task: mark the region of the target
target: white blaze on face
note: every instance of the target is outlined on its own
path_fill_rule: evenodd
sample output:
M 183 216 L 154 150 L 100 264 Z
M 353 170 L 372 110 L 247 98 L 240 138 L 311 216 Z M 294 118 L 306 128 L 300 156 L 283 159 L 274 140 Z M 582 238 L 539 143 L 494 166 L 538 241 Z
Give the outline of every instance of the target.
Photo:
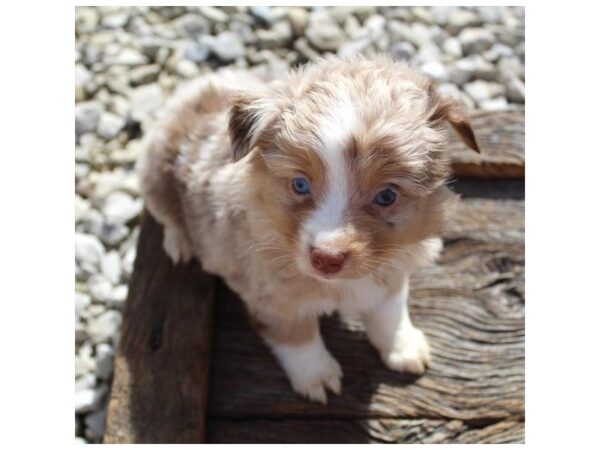
M 342 231 L 343 219 L 348 200 L 348 179 L 350 175 L 344 156 L 343 148 L 347 143 L 349 138 L 354 131 L 358 121 L 354 105 L 348 93 L 344 92 L 338 96 L 334 105 L 324 120 L 318 133 L 323 146 L 318 150 L 326 168 L 326 192 L 323 198 L 304 225 L 305 239 L 311 240 L 310 245 L 328 247 Z

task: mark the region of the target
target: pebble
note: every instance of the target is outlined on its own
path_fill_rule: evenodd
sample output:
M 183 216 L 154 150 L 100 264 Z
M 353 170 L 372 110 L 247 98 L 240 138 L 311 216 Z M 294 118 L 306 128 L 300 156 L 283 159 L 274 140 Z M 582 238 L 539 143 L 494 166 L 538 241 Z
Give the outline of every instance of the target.
M 444 64 L 438 61 L 434 60 L 425 63 L 419 68 L 422 72 L 437 81 L 443 82 L 448 80 L 448 72 Z
M 328 14 L 319 12 L 311 14 L 309 22 L 305 31 L 305 35 L 309 43 L 314 46 L 317 50 L 326 51 L 331 51 L 335 52 L 345 40 L 345 36 L 343 31 L 336 22 Z
M 104 255 L 101 260 L 100 264 L 100 268 L 102 273 L 107 280 L 114 285 L 118 284 L 120 280 L 121 276 L 121 266 L 119 253 L 115 250 L 111 250 Z
M 106 112 L 101 115 L 98 125 L 97 132 L 98 135 L 107 140 L 110 140 L 114 138 L 124 129 L 126 122 L 124 118 L 116 114 L 110 112 Z
M 494 36 L 492 32 L 484 28 L 466 28 L 459 33 L 458 38 L 461 44 L 462 48 L 466 54 L 480 54 L 490 48 L 494 42 Z
M 103 384 L 96 388 L 89 388 L 78 391 L 75 394 L 75 412 L 79 414 L 96 410 L 108 392 L 108 386 Z
M 199 71 L 198 67 L 195 63 L 190 60 L 181 60 L 176 63 L 175 69 L 176 73 L 183 78 L 192 78 L 198 75 Z
M 292 28 L 289 22 L 285 21 L 281 21 L 276 24 L 270 29 L 260 29 L 256 31 L 257 42 L 260 48 L 270 49 L 283 47 L 287 47 L 291 42 L 293 35 Z
M 81 102 L 76 105 L 75 110 L 75 132 L 78 137 L 86 133 L 91 133 L 95 132 L 103 110 L 102 105 L 98 102 L 91 101 L 87 102 Z
M 175 29 L 180 37 L 196 40 L 201 36 L 210 32 L 210 23 L 204 16 L 196 14 L 186 14 L 175 21 Z
M 126 47 L 117 55 L 113 59 L 109 60 L 110 64 L 118 65 L 131 66 L 135 66 L 147 64 L 149 63 L 148 57 L 141 53 L 135 49 Z
M 215 7 L 209 6 L 202 6 L 198 7 L 198 12 L 202 15 L 212 23 L 226 23 L 228 20 L 228 15 L 222 10 Z
M 493 82 L 489 82 L 481 80 L 477 80 L 472 82 L 468 83 L 464 86 L 464 91 L 478 104 L 482 102 L 504 94 L 505 90 L 504 86 L 498 83 Z
M 161 71 L 161 67 L 156 64 L 151 65 L 146 65 L 137 67 L 133 69 L 129 72 L 129 77 L 131 85 L 135 87 L 142 85 L 151 83 L 157 80 Z
M 109 344 L 105 343 L 101 343 L 96 346 L 96 376 L 103 380 L 108 380 L 112 377 L 113 369 L 113 361 L 115 354 L 114 350 Z
M 250 6 L 249 9 L 251 15 L 258 19 L 259 23 L 264 26 L 269 26 L 273 24 L 274 20 L 272 10 L 270 6 Z
M 75 256 L 78 261 L 87 263 L 96 266 L 99 264 L 105 252 L 104 248 L 97 236 L 75 232 Z
M 479 107 L 483 110 L 488 111 L 504 111 L 509 109 L 509 103 L 505 97 L 497 97 L 499 98 L 485 100 L 479 103 Z
M 88 332 L 93 343 L 111 342 L 115 343 L 122 319 L 121 313 L 114 310 L 108 310 L 103 313 L 89 322 L 89 327 Z
M 287 9 L 287 16 L 292 28 L 293 32 L 295 36 L 300 37 L 303 35 L 309 20 L 309 14 L 307 10 L 303 8 L 297 7 L 292 7 Z
M 209 56 L 210 52 L 210 46 L 206 42 L 200 41 L 192 44 L 186 49 L 185 54 L 185 58 L 196 63 L 201 63 L 207 60 Z
M 450 33 L 455 34 L 464 28 L 477 26 L 481 24 L 481 19 L 475 12 L 468 10 L 458 9 L 451 12 L 448 17 L 446 25 L 446 28 Z
M 143 203 L 142 199 L 135 199 L 130 195 L 120 191 L 111 193 L 106 199 L 102 211 L 107 223 L 110 225 L 116 225 L 125 224 L 140 214 L 143 209 Z
M 479 55 L 471 55 L 471 56 L 458 60 L 449 66 L 448 72 L 450 81 L 460 86 L 475 78 L 492 79 L 497 76 L 496 68 Z
M 460 40 L 454 37 L 448 37 L 443 43 L 442 48 L 445 53 L 455 59 L 460 58 L 463 56 L 462 46 L 461 45 Z
M 144 85 L 134 89 L 130 92 L 131 106 L 131 117 L 138 122 L 143 122 L 149 118 L 152 114 L 156 112 L 161 108 L 163 101 L 163 93 L 161 88 L 158 84 L 154 83 L 152 84 Z
M 105 409 L 101 409 L 99 410 L 87 415 L 85 419 L 86 431 L 86 437 L 93 439 L 100 439 L 104 434 L 106 428 L 107 410 Z
M 204 36 L 205 40 L 209 45 L 213 53 L 223 62 L 231 62 L 246 55 L 246 49 L 239 35 L 232 32 L 222 32 L 215 37 L 209 36 Z

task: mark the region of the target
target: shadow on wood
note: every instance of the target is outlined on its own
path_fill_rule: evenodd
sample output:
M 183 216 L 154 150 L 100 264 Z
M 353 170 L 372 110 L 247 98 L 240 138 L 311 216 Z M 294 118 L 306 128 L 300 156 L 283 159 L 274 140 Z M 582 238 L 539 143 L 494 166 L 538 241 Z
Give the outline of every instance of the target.
M 115 371 L 104 443 L 195 443 L 204 441 L 204 425 L 209 367 L 214 284 L 213 278 L 205 274 L 196 262 L 181 267 L 173 265 L 162 249 L 162 230 L 152 217 L 147 214 L 140 235 L 136 260 L 124 316 L 122 335 L 115 361 Z

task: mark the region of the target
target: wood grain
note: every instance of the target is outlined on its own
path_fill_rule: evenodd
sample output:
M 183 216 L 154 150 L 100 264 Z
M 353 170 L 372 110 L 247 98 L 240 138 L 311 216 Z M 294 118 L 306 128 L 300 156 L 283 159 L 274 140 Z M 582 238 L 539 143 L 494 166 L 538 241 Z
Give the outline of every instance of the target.
M 524 110 L 520 108 L 512 111 L 498 112 L 477 112 L 471 118 L 471 123 L 481 150 L 481 154 L 477 154 L 465 146 L 454 133 L 450 132 L 451 141 L 448 147 L 451 157 L 453 171 L 456 176 L 463 177 L 504 177 L 523 178 L 525 174 L 525 143 L 524 139 L 525 129 Z
M 467 428 L 448 431 L 446 441 L 483 442 L 522 441 L 524 411 L 524 201 L 517 200 L 465 199 L 461 203 L 447 232 L 445 250 L 438 264 L 415 275 L 412 280 L 411 310 L 414 322 L 424 330 L 432 346 L 433 364 L 423 377 L 416 379 L 388 370 L 368 343 L 361 324 L 329 318 L 322 322 L 322 331 L 327 345 L 344 369 L 343 392 L 341 396 L 332 396 L 327 407 L 308 402 L 293 393 L 283 373 L 268 350 L 246 323 L 241 302 L 220 282 L 217 287 L 216 334 L 210 390 L 209 413 L 209 440 L 238 443 L 236 436 L 249 442 L 285 442 L 290 429 L 312 429 L 316 440 L 347 442 L 360 434 L 366 436 L 361 442 L 389 439 L 403 441 L 408 434 L 378 433 L 375 423 L 401 430 L 410 430 L 403 421 L 443 421 L 443 428 L 459 422 Z M 274 430 L 271 435 L 258 426 L 254 435 L 247 422 L 263 421 Z M 363 431 L 349 432 L 361 420 Z M 339 424 L 335 431 L 327 430 L 331 423 Z
M 186 443 L 203 442 L 211 341 L 211 321 L 213 313 L 213 279 L 202 272 L 197 263 L 174 267 L 162 249 L 162 229 L 148 214 L 144 222 L 140 236 L 136 260 L 124 316 L 122 336 L 115 360 L 115 373 L 109 405 L 105 443 Z
M 522 443 L 524 439 L 524 422 L 506 421 L 489 424 L 471 424 L 456 420 L 441 420 L 419 419 L 410 420 L 394 419 L 339 420 L 331 419 L 316 420 L 301 419 L 279 420 L 259 419 L 255 420 L 239 421 L 212 420 L 208 421 L 208 440 L 212 443 L 243 443 L 256 442 L 259 436 L 261 443 L 314 444 L 345 443 L 349 444 L 360 443 L 399 443 L 408 444 L 421 443 L 426 444 L 449 443 Z

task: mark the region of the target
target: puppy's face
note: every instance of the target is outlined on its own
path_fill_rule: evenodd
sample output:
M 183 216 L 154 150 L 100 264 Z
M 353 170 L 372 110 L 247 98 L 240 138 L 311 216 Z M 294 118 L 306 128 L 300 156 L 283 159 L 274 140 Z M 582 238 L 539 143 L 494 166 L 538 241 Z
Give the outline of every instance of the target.
M 253 149 L 254 179 L 262 206 L 286 244 L 291 257 L 301 272 L 325 280 L 361 277 L 380 269 L 399 269 L 393 255 L 406 246 L 438 233 L 444 221 L 446 208 L 451 195 L 444 185 L 448 167 L 444 151 L 443 121 L 448 120 L 472 149 L 478 149 L 471 129 L 456 104 L 438 98 L 429 82 L 404 66 L 383 60 L 369 61 L 361 59 L 352 62 L 330 61 L 293 74 L 287 80 L 271 85 L 268 91 L 259 94 L 239 96 L 230 115 L 230 130 L 235 158 L 240 158 Z

